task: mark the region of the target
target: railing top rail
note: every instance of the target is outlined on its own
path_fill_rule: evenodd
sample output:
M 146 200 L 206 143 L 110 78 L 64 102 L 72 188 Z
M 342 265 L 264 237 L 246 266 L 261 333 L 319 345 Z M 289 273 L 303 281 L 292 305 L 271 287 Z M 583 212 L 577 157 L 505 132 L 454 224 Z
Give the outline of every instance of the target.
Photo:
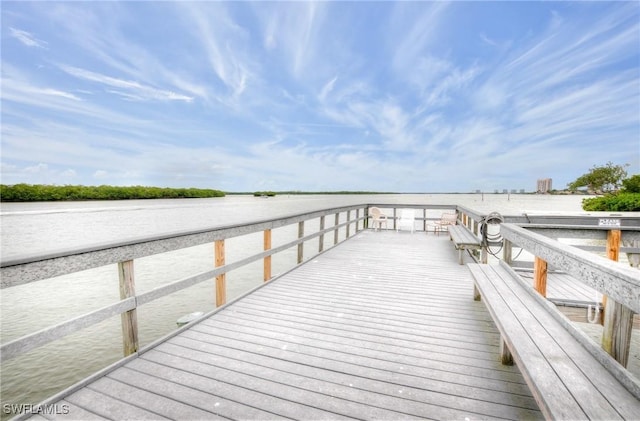
M 602 226 L 595 224 L 586 225 L 584 224 L 563 224 L 555 222 L 546 224 L 542 223 L 517 223 L 518 226 L 529 229 L 538 229 L 542 230 L 549 229 L 580 230 L 595 230 L 608 231 L 612 229 L 618 229 L 622 231 L 636 231 L 640 232 L 640 226 Z
M 181 232 L 170 233 L 89 246 L 43 254 L 39 254 L 4 260 L 0 263 L 1 271 L 0 287 L 3 288 L 25 284 L 31 282 L 138 258 L 221 240 L 285 226 L 327 215 L 359 209 L 367 205 L 362 204 L 330 208 L 255 221 Z
M 210 227 L 202 229 L 176 232 L 106 243 L 91 245 L 48 253 L 42 253 L 9 258 L 0 262 L 1 274 L 0 287 L 13 286 L 83 270 L 188 247 L 276 228 L 331 214 L 375 206 L 383 208 L 448 209 L 455 209 L 478 222 L 486 215 L 463 206 L 448 204 L 399 204 L 381 203 L 369 204 L 363 203 L 318 210 L 235 224 Z M 575 225 L 576 221 L 587 230 L 597 228 L 598 216 L 570 216 L 536 215 L 535 220 L 558 224 L 559 228 Z M 640 218 L 621 216 L 622 230 L 640 231 Z M 530 223 L 534 216 L 524 216 L 505 216 L 505 222 Z
M 416 209 L 455 209 L 459 206 L 451 204 L 401 204 L 397 203 L 393 204 L 389 203 L 369 203 L 364 206 L 370 207 L 389 208 L 394 208 L 401 209 L 399 208 Z
M 484 214 L 463 206 L 456 206 L 456 209 L 460 212 L 464 213 L 472 219 L 478 222 L 482 220 L 484 218 L 485 214 Z
M 523 213 L 519 215 L 503 215 L 505 222 L 509 223 L 546 226 L 551 226 L 555 225 L 565 228 L 573 226 L 579 227 L 583 229 L 591 229 L 599 227 L 604 220 L 615 220 L 619 221 L 619 229 L 627 229 L 640 228 L 640 217 L 634 216 L 615 214 L 586 215 L 582 214 L 571 215 L 549 214 L 531 214 Z M 609 225 L 601 227 L 604 229 L 612 229 L 613 227 Z
M 43 254 L 27 255 L 3 260 L 0 264 L 2 268 L 58 258 L 84 254 L 94 252 L 149 243 L 178 238 L 194 236 L 210 233 L 218 233 L 214 239 L 219 239 L 248 234 L 266 229 L 272 229 L 330 214 L 357 209 L 367 205 L 362 204 L 331 208 L 252 221 L 211 227 L 194 230 L 173 232 L 156 235 L 133 238 L 125 240 L 91 245 Z
M 501 225 L 501 233 L 504 238 L 555 266 L 560 268 L 598 291 L 611 297 L 616 301 L 629 308 L 636 313 L 640 313 L 640 272 L 636 269 L 560 242 L 515 224 L 506 223 Z

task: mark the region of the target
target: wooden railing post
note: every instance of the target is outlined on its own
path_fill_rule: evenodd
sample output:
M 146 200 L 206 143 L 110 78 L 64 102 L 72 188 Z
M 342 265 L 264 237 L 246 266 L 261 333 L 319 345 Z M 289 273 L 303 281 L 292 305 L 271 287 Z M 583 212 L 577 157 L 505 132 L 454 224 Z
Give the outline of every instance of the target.
M 320 234 L 319 239 L 319 250 L 318 248 L 319 253 L 323 251 L 324 247 L 324 234 Z M 324 215 L 320 217 L 319 230 L 321 231 L 325 229 L 325 217 Z
M 138 337 L 137 314 L 137 308 L 121 313 L 121 317 L 123 340 L 123 348 L 124 356 L 130 355 L 138 351 L 139 343 Z M 136 296 L 135 295 L 134 264 L 132 260 L 121 262 L 118 263 L 120 294 L 120 298 L 124 299 Z
M 338 244 L 339 234 L 339 227 L 338 229 L 339 221 L 339 213 L 336 213 L 335 216 L 335 222 L 334 227 L 335 225 L 334 234 L 334 245 L 336 245 Z
M 503 259 L 510 267 L 513 262 L 513 259 L 512 255 L 513 249 L 512 244 L 509 240 L 503 239 Z
M 534 289 L 540 293 L 544 297 L 546 297 L 547 275 L 547 262 L 544 260 L 536 256 L 534 263 Z
M 603 296 L 603 308 L 604 306 L 602 345 L 603 349 L 607 352 L 617 361 L 624 366 L 627 367 L 630 349 L 633 326 L 633 311 L 609 298 Z M 609 230 L 607 236 L 607 257 L 612 260 L 618 261 L 619 257 L 621 234 L 621 230 Z
M 346 222 L 347 220 L 346 229 L 346 238 L 349 238 L 350 236 L 350 229 L 351 221 L 350 219 L 351 211 L 347 211 L 346 216 Z
M 298 264 L 302 263 L 303 259 L 303 249 L 304 243 L 302 242 L 298 244 L 297 249 L 297 262 Z M 304 221 L 300 221 L 298 224 L 298 237 L 299 239 L 304 237 Z
M 355 232 L 358 233 L 359 231 L 359 217 L 360 209 L 356 209 L 355 229 Z
M 427 230 L 427 211 L 425 207 L 423 210 L 423 231 L 426 232 Z
M 610 260 L 619 261 L 619 256 L 621 237 L 621 230 L 609 230 L 607 233 L 607 243 L 606 248 L 607 252 L 607 256 Z
M 397 230 L 397 208 L 394 207 L 393 210 L 393 229 L 396 230 Z
M 271 261 L 272 256 L 270 255 L 264 257 L 263 266 L 263 281 L 266 282 L 271 279 Z M 263 231 L 263 248 L 265 252 L 271 249 L 271 237 L 272 233 L 270 228 Z
M 222 273 L 216 277 L 216 285 L 215 289 L 216 297 L 216 307 L 223 306 L 226 302 L 226 274 Z M 225 265 L 225 243 L 224 239 L 222 240 L 215 240 L 215 267 L 220 267 Z

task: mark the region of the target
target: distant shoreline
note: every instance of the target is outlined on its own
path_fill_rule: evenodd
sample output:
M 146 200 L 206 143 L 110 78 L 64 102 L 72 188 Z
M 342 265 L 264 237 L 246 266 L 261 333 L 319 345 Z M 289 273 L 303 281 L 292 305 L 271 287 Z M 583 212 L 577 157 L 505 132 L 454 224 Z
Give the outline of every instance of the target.
M 14 185 L 0 185 L 0 202 L 53 202 L 76 201 L 123 200 L 152 199 L 206 198 L 219 197 L 224 197 L 225 193 L 219 190 L 190 188 L 167 188 L 136 186 L 125 187 L 104 185 L 100 186 L 92 186 L 70 185 L 63 186 L 43 185 L 18 184 Z
M 223 197 L 227 195 L 247 195 L 272 197 L 282 195 L 379 195 L 402 194 L 423 194 L 434 195 L 441 194 L 516 195 L 535 195 L 540 193 L 532 192 L 387 192 L 363 191 L 280 191 L 258 192 L 225 192 L 213 189 L 185 188 L 171 188 L 136 186 L 111 186 L 107 185 L 95 186 L 69 185 L 62 186 L 48 185 L 14 184 L 16 185 L 0 185 L 0 202 L 49 202 L 82 201 L 128 200 L 208 198 Z M 573 192 L 563 190 L 544 193 L 551 195 L 583 195 L 588 193 L 579 191 Z

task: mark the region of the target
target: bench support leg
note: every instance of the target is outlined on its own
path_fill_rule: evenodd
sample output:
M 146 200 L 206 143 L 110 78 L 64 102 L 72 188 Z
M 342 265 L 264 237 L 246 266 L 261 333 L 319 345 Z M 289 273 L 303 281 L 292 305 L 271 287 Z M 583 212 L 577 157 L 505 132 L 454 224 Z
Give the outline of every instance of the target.
M 500 341 L 500 351 L 501 363 L 504 365 L 513 365 L 513 357 L 504 340 L 501 336 Z
M 602 341 L 602 347 L 607 352 L 617 361 L 623 366 L 627 367 L 632 335 L 634 313 L 626 307 L 616 302 L 609 297 L 607 300 L 604 315 L 604 323 Z
M 459 253 L 459 264 L 462 265 L 463 263 L 463 253 L 464 249 L 462 248 L 460 248 L 458 249 Z
M 481 299 L 481 295 L 479 289 L 478 289 L 476 284 L 474 283 L 473 295 L 474 301 L 480 301 Z

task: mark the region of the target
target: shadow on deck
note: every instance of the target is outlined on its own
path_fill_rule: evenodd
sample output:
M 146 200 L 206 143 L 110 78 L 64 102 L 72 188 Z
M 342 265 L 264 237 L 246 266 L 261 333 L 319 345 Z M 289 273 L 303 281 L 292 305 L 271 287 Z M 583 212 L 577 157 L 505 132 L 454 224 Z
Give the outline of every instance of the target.
M 502 366 L 498 356 L 499 335 L 482 302 L 474 302 L 472 279 L 467 267 L 458 265 L 457 254 L 447 237 L 395 231 L 365 231 L 275 280 L 99 378 L 50 402 L 69 413 L 55 415 L 59 419 L 311 419 L 430 419 L 543 418 L 516 366 Z

